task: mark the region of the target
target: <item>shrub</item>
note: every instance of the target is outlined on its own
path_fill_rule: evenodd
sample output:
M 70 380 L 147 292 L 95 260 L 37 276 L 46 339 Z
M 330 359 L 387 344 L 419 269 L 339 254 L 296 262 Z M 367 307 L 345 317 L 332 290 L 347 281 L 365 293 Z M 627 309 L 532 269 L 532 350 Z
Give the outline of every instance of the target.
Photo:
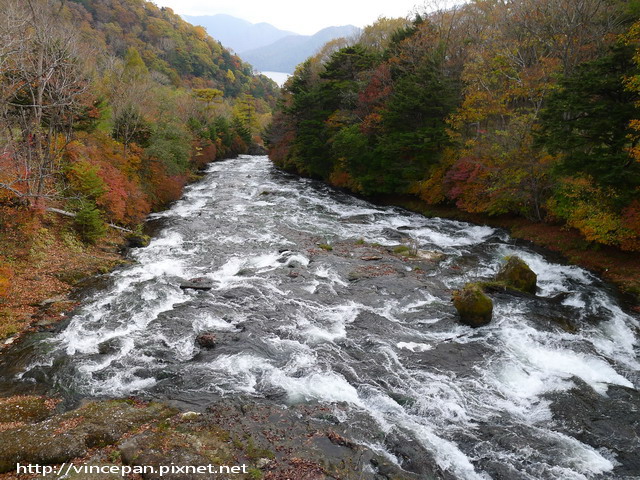
M 75 221 L 75 227 L 83 241 L 90 244 L 93 244 L 106 233 L 106 227 L 100 212 L 94 204 L 87 204 L 76 214 Z

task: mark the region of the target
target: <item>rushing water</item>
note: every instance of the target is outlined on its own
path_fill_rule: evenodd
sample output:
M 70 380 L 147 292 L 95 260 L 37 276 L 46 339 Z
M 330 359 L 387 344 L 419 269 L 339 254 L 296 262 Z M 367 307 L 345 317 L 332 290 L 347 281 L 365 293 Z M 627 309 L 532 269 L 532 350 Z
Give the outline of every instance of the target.
M 135 263 L 112 273 L 106 287 L 91 293 L 63 331 L 32 342 L 19 356 L 18 381 L 45 383 L 61 391 L 90 396 L 141 394 L 203 407 L 226 396 L 260 397 L 276 402 L 340 402 L 339 419 L 350 424 L 353 437 L 417 474 L 424 463 L 436 463 L 447 478 L 476 479 L 498 478 L 531 479 L 636 478 L 638 463 L 638 320 L 622 310 L 608 286 L 583 269 L 551 262 L 528 248 L 515 245 L 504 232 L 482 226 L 425 217 L 396 208 L 376 206 L 308 180 L 291 177 L 274 169 L 266 157 L 244 157 L 211 165 L 204 180 L 189 187 L 183 199 L 155 218 L 164 226 L 148 247 L 131 252 Z M 450 300 L 451 290 L 475 279 L 491 279 L 506 255 L 519 254 L 539 276 L 538 296 L 495 295 L 494 322 L 476 331 L 458 323 Z M 445 253 L 442 262 L 405 260 L 389 254 L 377 262 L 360 258 L 376 248 L 364 246 L 360 240 L 391 247 L 411 240 L 422 249 Z M 179 285 L 192 277 L 206 277 L 214 284 L 211 291 L 182 290 Z M 202 332 L 216 332 L 220 341 L 214 350 L 200 349 L 194 339 Z M 315 247 L 319 243 L 334 244 L 332 253 Z M 578 327 L 574 334 L 560 325 Z M 370 273 L 353 277 L 353 271 Z

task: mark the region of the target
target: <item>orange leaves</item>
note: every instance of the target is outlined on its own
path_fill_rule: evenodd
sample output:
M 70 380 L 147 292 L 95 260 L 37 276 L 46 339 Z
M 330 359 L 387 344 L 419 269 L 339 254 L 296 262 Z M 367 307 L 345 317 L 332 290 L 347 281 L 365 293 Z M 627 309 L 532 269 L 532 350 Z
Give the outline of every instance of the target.
M 13 275 L 13 270 L 7 265 L 0 261 L 0 300 L 8 297 L 11 288 Z
M 141 177 L 143 162 L 139 154 L 140 150 L 135 147 L 129 149 L 129 154 L 125 156 L 122 144 L 106 136 L 85 136 L 82 140 L 69 143 L 65 153 L 65 158 L 69 164 L 66 170 L 66 177 L 73 191 L 83 197 L 93 201 L 106 215 L 111 222 L 127 225 L 134 225 L 144 219 L 151 209 L 151 203 L 144 192 Z
M 168 176 L 165 165 L 158 161 L 152 161 L 149 166 L 149 182 L 151 189 L 154 193 L 154 200 L 153 204 L 158 207 L 165 205 L 181 197 L 182 188 L 186 182 L 186 176 Z

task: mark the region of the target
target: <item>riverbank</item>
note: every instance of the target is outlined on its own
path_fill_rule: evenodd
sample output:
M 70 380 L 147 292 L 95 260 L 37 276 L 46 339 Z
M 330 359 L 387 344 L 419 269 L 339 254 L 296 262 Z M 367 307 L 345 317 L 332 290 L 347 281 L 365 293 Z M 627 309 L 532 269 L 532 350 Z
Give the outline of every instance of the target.
M 575 229 L 560 224 L 540 223 L 532 222 L 524 218 L 510 215 L 494 216 L 465 212 L 450 206 L 432 205 L 414 197 L 406 196 L 381 196 L 369 199 L 375 203 L 400 207 L 430 217 L 438 217 L 464 221 L 476 224 L 506 229 L 514 239 L 530 242 L 536 246 L 560 255 L 567 262 L 590 270 L 618 287 L 633 310 L 640 313 L 640 255 L 633 252 L 625 252 L 618 249 L 589 242 Z
M 214 476 L 218 479 L 252 480 L 381 479 L 413 480 L 419 477 L 403 471 L 366 447 L 354 444 L 345 438 L 345 427 L 330 420 L 333 412 L 322 406 L 297 406 L 288 408 L 257 402 L 240 402 L 232 400 L 212 406 L 203 412 L 184 412 L 163 403 L 128 399 L 86 402 L 72 411 L 59 411 L 56 400 L 35 396 L 0 398 L 0 480 L 55 479 L 61 475 L 18 474 L 15 464 L 46 466 L 53 472 L 61 470 L 71 473 L 63 478 L 79 480 L 149 479 L 190 480 L 209 478 L 208 468 L 230 467 L 233 474 L 219 473 Z M 185 468 L 203 467 L 200 473 L 187 472 Z M 88 475 L 82 468 L 99 469 Z M 421 478 L 438 478 L 434 475 Z
M 77 305 L 71 293 L 85 282 L 96 275 L 105 274 L 126 261 L 122 254 L 127 242 L 126 233 L 111 228 L 95 245 L 85 244 L 78 239 L 73 228 L 73 220 L 55 213 L 34 214 L 29 211 L 2 210 L 2 224 L 8 227 L 0 233 L 1 260 L 8 285 L 4 298 L 0 298 L 0 347 L 7 347 L 25 333 L 45 329 L 55 324 Z

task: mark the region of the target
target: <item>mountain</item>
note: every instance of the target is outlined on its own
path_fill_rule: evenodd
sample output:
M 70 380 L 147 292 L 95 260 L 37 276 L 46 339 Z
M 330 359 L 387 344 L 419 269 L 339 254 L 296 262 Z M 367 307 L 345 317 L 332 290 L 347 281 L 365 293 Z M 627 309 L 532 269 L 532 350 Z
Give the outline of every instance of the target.
M 360 32 L 360 28 L 351 25 L 328 27 L 311 36 L 299 35 L 293 35 L 282 38 L 269 45 L 240 53 L 242 58 L 251 64 L 259 71 L 268 71 L 292 73 L 297 65 L 312 55 L 326 43 L 336 38 L 353 36 Z
M 225 14 L 198 16 L 183 15 L 183 18 L 190 23 L 195 25 L 199 25 L 205 28 L 210 36 L 218 40 L 226 47 L 230 48 L 239 53 L 269 45 L 284 37 L 298 35 L 293 32 L 281 30 L 268 23 L 261 23 L 253 24 L 245 20 Z

